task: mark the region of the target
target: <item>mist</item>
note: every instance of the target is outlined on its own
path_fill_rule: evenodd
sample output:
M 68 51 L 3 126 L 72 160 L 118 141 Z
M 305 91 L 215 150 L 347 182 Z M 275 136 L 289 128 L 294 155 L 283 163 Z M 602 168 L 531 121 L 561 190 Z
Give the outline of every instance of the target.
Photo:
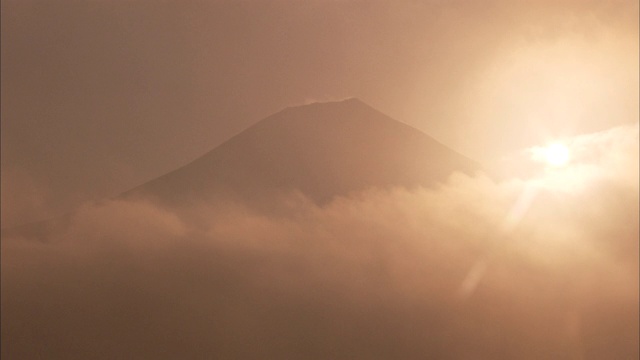
M 464 155 L 483 162 L 544 141 L 546 136 L 570 136 L 638 122 L 639 3 L 635 0 L 593 1 L 558 0 L 336 1 L 225 1 L 152 1 L 2 0 L 1 159 L 2 227 L 14 226 L 58 216 L 86 202 L 111 197 L 173 170 L 217 146 L 265 116 L 295 104 L 357 97 L 384 113 L 422 131 Z
M 535 168 L 527 178 L 516 174 L 499 180 L 480 172 L 472 176 L 457 173 L 434 187 L 373 188 L 339 197 L 322 206 L 295 191 L 280 198 L 287 210 L 276 213 L 260 212 L 241 203 L 196 203 L 174 207 L 148 199 L 103 201 L 87 204 L 71 215 L 68 225 L 40 240 L 17 236 L 2 238 L 2 357 L 26 359 L 115 358 L 282 358 L 387 359 L 391 358 L 488 359 L 622 359 L 638 357 L 638 124 L 566 139 L 576 158 L 562 169 Z M 537 151 L 532 148 L 522 151 L 523 160 Z

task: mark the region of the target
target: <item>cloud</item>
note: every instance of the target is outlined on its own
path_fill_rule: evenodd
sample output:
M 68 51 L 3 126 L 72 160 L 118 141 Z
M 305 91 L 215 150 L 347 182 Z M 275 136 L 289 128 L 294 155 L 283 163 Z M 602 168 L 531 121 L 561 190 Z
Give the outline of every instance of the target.
M 444 359 L 477 358 L 632 358 L 638 356 L 638 125 L 571 139 L 572 150 L 584 152 L 578 163 L 526 179 L 493 180 L 486 176 L 453 175 L 448 182 L 435 189 L 370 189 L 319 207 L 297 194 L 287 200 L 293 211 L 287 215 L 259 213 L 239 204 L 197 206 L 187 209 L 166 208 L 147 201 L 112 201 L 84 206 L 72 218 L 67 229 L 52 235 L 45 244 L 17 238 L 2 239 L 2 355 L 8 358 L 146 358 L 440 358 Z
M 316 103 L 335 102 L 339 102 L 351 99 L 353 98 L 352 96 L 348 96 L 340 97 L 325 95 L 326 96 L 310 97 L 305 97 L 301 104 L 295 104 L 292 106 L 308 105 Z

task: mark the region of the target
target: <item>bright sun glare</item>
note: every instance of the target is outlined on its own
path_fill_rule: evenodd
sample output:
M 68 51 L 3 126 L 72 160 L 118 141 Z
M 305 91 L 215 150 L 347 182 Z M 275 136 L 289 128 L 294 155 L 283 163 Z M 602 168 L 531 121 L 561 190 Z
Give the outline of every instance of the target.
M 548 165 L 556 167 L 561 167 L 567 164 L 569 160 L 569 149 L 563 144 L 559 143 L 555 143 L 546 147 L 544 151 L 545 155 L 545 159 Z

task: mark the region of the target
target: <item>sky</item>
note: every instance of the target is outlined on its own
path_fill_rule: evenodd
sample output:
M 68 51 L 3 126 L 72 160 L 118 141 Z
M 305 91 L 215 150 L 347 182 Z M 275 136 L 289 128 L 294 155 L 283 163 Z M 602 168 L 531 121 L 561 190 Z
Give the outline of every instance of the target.
M 259 120 L 288 106 L 356 97 L 393 118 L 420 129 L 454 149 L 480 162 L 491 162 L 552 138 L 600 131 L 638 121 L 638 1 L 630 1 L 288 1 L 62 1 L 2 0 L 1 101 L 2 227 L 59 215 L 87 201 L 114 196 L 193 160 Z
M 0 245 L 2 359 L 145 358 L 330 359 L 627 359 L 640 357 L 639 198 L 638 1 L 199 1 L 56 1 L 2 0 L 1 184 L 2 227 L 65 214 L 33 235 L 23 229 L 3 231 Z M 369 173 L 386 174 L 404 158 L 408 175 L 435 169 L 436 160 L 405 153 L 398 149 L 418 135 L 391 119 L 402 121 L 483 165 L 478 171 L 458 170 L 430 185 L 389 185 L 355 189 L 318 203 L 304 188 L 279 187 L 281 179 L 348 179 Z M 223 201 L 168 201 L 173 192 L 113 197 L 182 166 L 264 118 L 287 107 L 356 97 L 388 116 L 358 115 L 375 113 L 357 101 L 303 107 L 278 114 L 213 158 L 177 172 L 166 183 L 211 185 L 207 175 L 216 174 L 236 185 L 269 183 L 266 174 L 274 175 L 276 190 L 266 198 L 274 207 L 256 207 L 230 191 Z M 352 169 L 328 155 L 345 151 L 344 163 L 371 154 L 371 143 L 390 144 Z M 234 161 L 257 153 L 264 156 L 240 165 L 237 178 L 230 171 Z M 355 133 L 342 132 L 332 137 L 337 122 Z M 398 126 L 397 139 L 382 139 Z M 301 162 L 310 167 L 287 172 Z M 356 184 L 369 184 L 373 179 L 355 179 Z M 364 164 L 376 171 L 356 172 Z

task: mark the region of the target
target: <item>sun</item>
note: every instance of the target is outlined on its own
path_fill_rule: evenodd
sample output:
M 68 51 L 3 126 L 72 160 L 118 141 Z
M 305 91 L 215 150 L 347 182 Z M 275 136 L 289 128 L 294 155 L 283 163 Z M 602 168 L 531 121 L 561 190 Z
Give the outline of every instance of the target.
M 547 164 L 554 167 L 560 167 L 565 166 L 568 162 L 570 158 L 569 150 L 567 146 L 561 143 L 554 143 L 547 146 L 544 150 L 544 157 Z

